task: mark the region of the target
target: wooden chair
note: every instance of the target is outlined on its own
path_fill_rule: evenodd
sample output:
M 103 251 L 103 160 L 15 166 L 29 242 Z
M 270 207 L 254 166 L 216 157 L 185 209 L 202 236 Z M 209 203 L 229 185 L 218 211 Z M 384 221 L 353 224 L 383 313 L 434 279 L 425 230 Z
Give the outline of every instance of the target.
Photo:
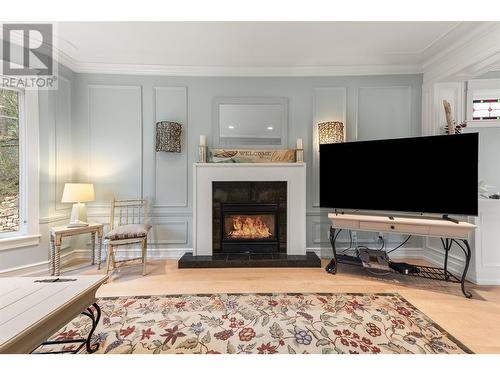
M 148 218 L 147 213 L 147 201 L 144 199 L 118 200 L 114 199 L 111 204 L 110 225 L 110 230 L 105 236 L 107 248 L 106 270 L 106 274 L 109 274 L 111 264 L 115 270 L 117 263 L 127 262 L 135 260 L 141 260 L 143 264 L 142 276 L 146 274 L 147 244 L 147 236 L 151 226 L 146 222 Z M 116 261 L 115 252 L 115 248 L 119 246 L 134 244 L 141 243 L 141 257 Z

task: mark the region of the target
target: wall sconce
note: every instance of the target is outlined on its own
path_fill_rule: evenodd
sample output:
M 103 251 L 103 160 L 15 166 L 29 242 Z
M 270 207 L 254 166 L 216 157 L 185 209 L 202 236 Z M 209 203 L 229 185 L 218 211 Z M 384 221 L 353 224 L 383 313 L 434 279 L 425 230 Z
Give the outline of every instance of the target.
M 324 122 L 318 124 L 318 134 L 319 144 L 323 144 L 340 143 L 345 141 L 346 137 L 344 124 L 339 121 L 334 121 L 332 122 Z
M 156 124 L 156 151 L 171 152 L 181 153 L 181 145 L 182 125 L 178 123 L 174 122 L 165 121 L 161 121 Z

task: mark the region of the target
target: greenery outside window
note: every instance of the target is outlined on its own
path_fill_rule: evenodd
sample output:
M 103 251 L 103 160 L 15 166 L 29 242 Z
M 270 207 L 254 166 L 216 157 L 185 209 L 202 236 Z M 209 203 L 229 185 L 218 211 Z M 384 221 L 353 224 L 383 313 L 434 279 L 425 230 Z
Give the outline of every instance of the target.
M 23 232 L 24 220 L 21 192 L 23 190 L 21 181 L 22 177 L 22 163 L 21 159 L 22 153 L 21 145 L 22 123 L 22 115 L 23 93 L 19 91 L 5 88 L 0 88 L 0 236 L 3 237 L 8 233 Z

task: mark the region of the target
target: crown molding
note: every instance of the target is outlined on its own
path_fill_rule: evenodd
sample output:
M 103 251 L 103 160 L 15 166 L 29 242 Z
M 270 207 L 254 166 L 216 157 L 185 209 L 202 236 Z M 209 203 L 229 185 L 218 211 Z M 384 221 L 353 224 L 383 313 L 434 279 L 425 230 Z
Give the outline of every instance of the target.
M 73 70 L 77 73 L 88 73 L 107 74 L 140 75 L 183 76 L 206 76 L 229 77 L 262 77 L 281 76 L 285 77 L 294 76 L 343 76 L 409 74 L 413 74 L 422 73 L 422 67 L 418 65 L 356 65 L 334 66 L 266 66 L 261 67 L 249 66 L 233 67 L 235 66 L 182 66 L 148 65 L 79 63 L 74 66 L 69 68 Z
M 452 44 L 423 63 L 424 84 L 455 79 L 466 80 L 471 78 L 475 75 L 483 73 L 498 65 L 500 58 L 500 22 L 484 22 L 471 29 L 461 37 L 453 42 Z
M 59 50 L 58 57 L 58 62 L 76 73 L 110 74 L 131 75 L 183 76 L 241 77 L 299 77 L 306 76 L 310 77 L 323 76 L 350 76 L 373 75 L 416 74 L 422 73 L 422 66 L 418 65 L 344 65 L 322 66 L 263 66 L 259 67 L 253 66 L 186 66 L 131 64 L 101 63 L 92 63 L 80 62 Z

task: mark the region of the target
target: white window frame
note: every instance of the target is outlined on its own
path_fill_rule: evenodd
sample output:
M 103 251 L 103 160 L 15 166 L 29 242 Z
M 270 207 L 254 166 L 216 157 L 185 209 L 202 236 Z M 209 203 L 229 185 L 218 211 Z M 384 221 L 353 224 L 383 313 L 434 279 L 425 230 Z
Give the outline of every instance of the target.
M 19 206 L 19 230 L 15 232 L 0 233 L 0 250 L 8 250 L 20 247 L 33 246 L 38 245 L 40 241 L 39 218 L 39 115 L 38 92 L 34 90 L 27 90 L 15 89 L 18 93 L 19 117 L 19 190 L 20 195 Z
M 469 80 L 467 87 L 467 127 L 473 128 L 477 128 L 492 127 L 496 128 L 500 127 L 500 120 L 473 120 L 473 108 L 474 92 L 475 90 L 482 91 L 491 90 L 496 96 L 500 91 L 500 79 L 477 79 L 475 80 Z

